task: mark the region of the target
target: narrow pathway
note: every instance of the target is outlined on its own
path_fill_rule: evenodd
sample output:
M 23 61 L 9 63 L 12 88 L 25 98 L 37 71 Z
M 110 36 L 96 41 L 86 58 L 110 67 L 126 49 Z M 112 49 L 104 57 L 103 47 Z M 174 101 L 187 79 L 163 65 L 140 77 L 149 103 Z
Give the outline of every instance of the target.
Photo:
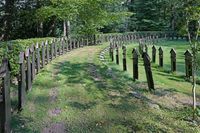
M 197 132 L 199 129 L 192 127 L 187 127 L 187 123 L 178 119 L 176 114 L 171 113 L 170 111 L 156 106 L 157 105 L 149 105 L 153 107 L 150 109 L 148 104 L 151 100 L 140 94 L 145 90 L 139 88 L 126 73 L 118 70 L 114 67 L 108 67 L 110 62 L 108 62 L 106 45 L 94 46 L 78 49 L 64 55 L 58 58 L 45 68 L 37 77 L 34 83 L 32 91 L 27 96 L 26 108 L 19 114 L 15 114 L 12 119 L 12 128 L 14 133 L 34 133 L 32 132 L 41 133 L 95 133 L 99 133 L 146 132 Z

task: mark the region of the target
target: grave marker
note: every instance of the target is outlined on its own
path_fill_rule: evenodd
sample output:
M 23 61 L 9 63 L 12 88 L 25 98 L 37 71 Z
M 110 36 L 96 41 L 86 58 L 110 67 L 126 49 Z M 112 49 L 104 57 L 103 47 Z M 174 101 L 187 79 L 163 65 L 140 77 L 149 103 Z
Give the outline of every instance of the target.
M 45 64 L 45 45 L 43 41 L 42 43 L 42 68 L 44 68 Z
M 176 51 L 173 49 L 172 48 L 170 52 L 171 56 L 171 71 L 174 72 L 176 71 Z
M 152 62 L 155 63 L 156 61 L 156 48 L 153 44 L 152 51 Z
M 54 46 L 55 48 L 54 43 L 52 40 L 51 45 L 51 60 L 53 60 L 54 56 Z
M 159 66 L 162 67 L 163 67 L 163 50 L 160 46 L 159 51 Z
M 35 52 L 34 45 L 32 45 L 30 49 L 31 55 L 32 53 L 32 57 L 31 70 L 31 79 L 34 80 L 35 76 Z
M 119 49 L 117 45 L 116 47 L 116 64 L 120 65 L 119 64 Z
M 122 47 L 123 53 L 122 52 L 123 56 L 123 70 L 126 71 L 127 71 L 126 58 L 126 47 L 124 46 Z
M 18 89 L 18 109 L 20 112 L 23 108 L 25 104 L 25 100 L 26 88 L 26 81 L 25 83 L 26 79 L 26 75 L 25 68 L 24 58 L 25 54 L 24 52 L 20 52 L 19 58 L 20 72 L 18 80 L 19 84 Z
M 28 48 L 25 53 L 26 61 L 26 67 L 27 65 L 26 74 L 26 90 L 29 91 L 30 91 L 32 87 L 31 74 L 31 68 L 30 55 L 30 51 Z
M 38 42 L 36 45 L 36 49 L 37 53 L 36 52 L 37 56 L 37 59 L 36 57 L 37 62 L 36 60 L 37 66 L 36 64 L 37 68 L 36 66 L 37 70 L 37 73 L 39 73 L 40 69 L 40 50 Z
M 133 66 L 133 79 L 134 81 L 139 78 L 138 69 L 138 61 L 139 53 L 137 49 L 135 47 L 132 52 Z
M 151 64 L 149 55 L 145 52 L 144 52 L 142 57 L 143 57 L 144 64 L 146 75 L 147 80 L 148 84 L 148 87 L 150 91 L 155 89 L 154 86 L 154 82 L 151 68 Z
M 48 64 L 50 60 L 49 57 L 50 56 L 49 53 L 49 45 L 47 39 L 45 43 L 46 49 L 46 60 L 47 64 Z
M 2 65 L 0 67 L 0 78 L 2 82 L 1 88 L 2 94 L 0 94 L 0 132 L 5 133 L 10 133 L 11 131 L 11 107 L 10 90 L 10 72 L 11 70 L 10 65 L 7 59 L 5 59 L 2 61 Z
M 189 50 L 188 50 L 184 53 L 185 57 L 185 63 L 186 77 L 189 78 L 190 78 L 191 75 L 192 77 L 192 58 L 193 56 Z

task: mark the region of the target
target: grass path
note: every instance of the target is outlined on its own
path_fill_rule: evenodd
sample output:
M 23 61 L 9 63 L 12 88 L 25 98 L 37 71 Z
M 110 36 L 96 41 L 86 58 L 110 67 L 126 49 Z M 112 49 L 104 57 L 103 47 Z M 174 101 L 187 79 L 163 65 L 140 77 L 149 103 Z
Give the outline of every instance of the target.
M 168 108 L 157 103 L 143 94 L 146 93 L 145 89 L 141 89 L 141 86 L 146 87 L 146 83 L 140 82 L 134 83 L 129 75 L 118 70 L 113 63 L 110 63 L 108 58 L 104 59 L 107 61 L 108 66 L 104 65 L 99 59 L 99 54 L 107 45 L 102 45 L 100 46 L 94 46 L 78 49 L 63 56 L 59 57 L 44 69 L 37 77 L 33 85 L 32 91 L 28 93 L 26 105 L 25 109 L 19 114 L 14 114 L 12 118 L 12 128 L 14 133 L 45 133 L 49 132 L 58 133 L 68 132 L 73 133 L 88 133 L 95 132 L 103 133 L 150 132 L 200 132 L 199 127 L 197 126 L 190 126 L 188 122 L 183 119 L 188 117 L 190 109 L 186 107 L 176 108 Z M 147 94 L 153 96 L 157 94 L 149 94 Z M 156 97 L 162 97 L 162 95 Z

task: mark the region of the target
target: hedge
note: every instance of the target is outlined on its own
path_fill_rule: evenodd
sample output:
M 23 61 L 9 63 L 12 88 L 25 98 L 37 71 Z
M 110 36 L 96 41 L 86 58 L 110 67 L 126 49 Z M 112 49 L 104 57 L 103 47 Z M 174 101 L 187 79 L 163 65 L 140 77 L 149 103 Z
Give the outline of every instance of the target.
M 11 75 L 14 76 L 18 75 L 19 69 L 19 64 L 18 66 L 19 59 L 19 55 L 21 51 L 24 51 L 32 45 L 34 44 L 34 46 L 37 42 L 41 44 L 43 42 L 47 40 L 49 41 L 53 39 L 54 38 L 38 38 L 26 39 L 22 40 L 22 39 L 15 40 L 4 42 L 0 42 L 0 66 L 2 62 L 3 57 L 4 58 L 8 58 L 10 62 L 11 68 Z

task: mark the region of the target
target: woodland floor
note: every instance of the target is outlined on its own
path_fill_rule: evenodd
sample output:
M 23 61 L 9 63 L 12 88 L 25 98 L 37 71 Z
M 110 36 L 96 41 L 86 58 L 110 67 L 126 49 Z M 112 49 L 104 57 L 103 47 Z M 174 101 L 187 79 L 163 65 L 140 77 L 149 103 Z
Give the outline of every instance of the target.
M 128 72 L 123 72 L 120 61 L 120 67 L 111 62 L 108 56 L 107 48 L 108 44 L 97 46 L 92 46 L 78 49 L 59 57 L 48 65 L 37 76 L 32 89 L 28 94 L 25 109 L 20 113 L 14 113 L 12 120 L 12 125 L 13 133 L 32 133 L 36 132 L 47 133 L 51 132 L 54 133 L 88 133 L 95 132 L 103 133 L 144 132 L 175 132 L 196 133 L 200 132 L 200 126 L 198 121 L 195 123 L 191 122 L 191 105 L 192 101 L 191 94 L 191 84 L 187 82 L 180 76 L 166 72 L 165 70 L 161 70 L 155 65 L 153 65 L 153 71 L 156 87 L 156 91 L 152 93 L 148 92 L 147 85 L 141 60 L 140 63 L 140 80 L 136 82 L 132 81 L 131 54 L 128 54 Z M 135 43 L 128 46 L 128 52 L 131 53 L 131 49 L 137 45 Z M 200 94 L 198 85 L 198 99 Z

